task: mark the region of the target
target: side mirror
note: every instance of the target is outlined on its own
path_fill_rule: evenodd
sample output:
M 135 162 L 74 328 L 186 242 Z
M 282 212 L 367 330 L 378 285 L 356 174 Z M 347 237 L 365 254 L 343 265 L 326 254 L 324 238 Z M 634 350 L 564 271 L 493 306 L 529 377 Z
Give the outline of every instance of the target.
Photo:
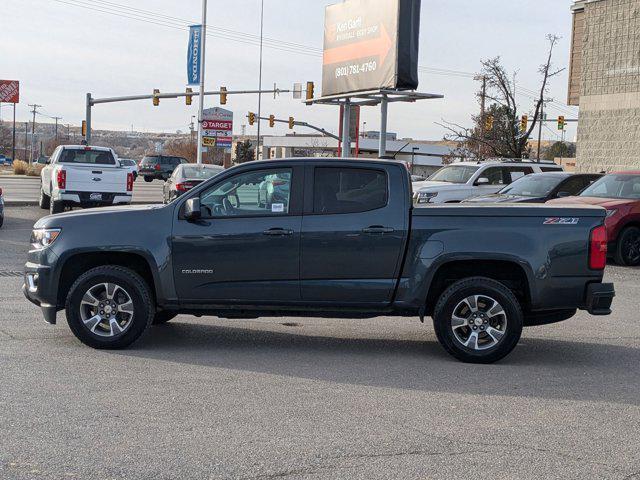
M 571 193 L 566 191 L 561 191 L 557 193 L 557 198 L 563 198 L 571 196 Z
M 200 201 L 200 197 L 194 197 L 196 198 L 191 198 L 186 201 L 184 209 L 184 216 L 186 220 L 191 222 L 199 220 L 201 218 Z
M 489 183 L 489 179 L 485 177 L 481 177 L 477 179 L 476 184 L 477 185 L 488 185 Z

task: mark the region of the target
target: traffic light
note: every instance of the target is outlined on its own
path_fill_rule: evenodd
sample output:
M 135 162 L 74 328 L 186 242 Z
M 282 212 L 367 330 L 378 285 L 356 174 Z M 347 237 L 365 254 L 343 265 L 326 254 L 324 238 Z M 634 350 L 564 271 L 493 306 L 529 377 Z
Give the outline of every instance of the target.
M 223 87 L 220 88 L 220 104 L 222 105 L 226 105 L 227 103 L 227 88 L 223 86 Z
M 307 82 L 306 89 L 306 100 L 312 100 L 314 97 L 314 82 L 310 82 Z
M 485 119 L 485 129 L 486 131 L 490 131 L 493 129 L 493 125 L 494 119 L 493 115 L 488 115 Z
M 81 133 L 83 137 L 86 137 L 87 133 L 87 124 L 86 120 L 82 120 Z
M 255 122 L 256 118 L 255 113 L 251 112 L 249 112 L 248 115 L 248 119 L 249 125 L 253 126 Z
M 154 94 L 153 101 L 153 105 L 155 106 L 159 106 L 160 102 L 160 99 L 156 96 L 160 93 L 159 89 L 154 89 L 153 94 Z
M 289 129 L 293 129 L 295 124 L 294 117 L 289 117 L 288 126 L 289 124 Z
M 274 127 L 275 125 L 275 117 L 273 114 L 269 116 L 269 125 L 270 127 Z
M 520 128 L 522 132 L 525 132 L 527 130 L 528 126 L 528 117 L 527 115 L 523 115 L 521 119 L 521 121 Z
M 565 118 L 564 116 L 559 116 L 558 119 L 558 130 L 563 131 L 565 128 L 566 123 Z
M 192 88 L 187 87 L 186 90 L 187 95 L 186 95 L 185 99 L 187 107 L 188 106 L 192 105 L 192 95 L 191 95 L 193 92 Z

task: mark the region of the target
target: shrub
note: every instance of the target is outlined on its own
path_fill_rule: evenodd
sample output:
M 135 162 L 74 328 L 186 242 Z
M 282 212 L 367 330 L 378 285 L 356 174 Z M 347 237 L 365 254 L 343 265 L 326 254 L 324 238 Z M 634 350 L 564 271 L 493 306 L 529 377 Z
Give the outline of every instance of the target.
M 13 168 L 14 174 L 19 175 L 25 175 L 29 167 L 28 163 L 24 161 L 19 160 L 15 160 L 13 163 Z
M 43 168 L 43 165 L 34 164 L 34 165 L 28 167 L 26 171 L 26 175 L 29 176 L 35 177 L 39 177 L 41 172 Z

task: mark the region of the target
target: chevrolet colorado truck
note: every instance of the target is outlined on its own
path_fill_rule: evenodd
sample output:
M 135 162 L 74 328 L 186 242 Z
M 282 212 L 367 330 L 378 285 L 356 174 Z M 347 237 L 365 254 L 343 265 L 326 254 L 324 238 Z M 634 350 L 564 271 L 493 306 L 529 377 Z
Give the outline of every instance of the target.
M 594 315 L 608 315 L 614 294 L 613 284 L 602 283 L 607 251 L 604 209 L 596 207 L 472 205 L 413 206 L 410 176 L 404 164 L 390 161 L 312 158 L 251 162 L 226 170 L 165 205 L 132 206 L 77 211 L 44 217 L 35 224 L 25 270 L 24 294 L 41 309 L 47 322 L 55 324 L 57 311 L 64 309 L 70 329 L 84 343 L 95 348 L 125 348 L 141 336 L 150 325 L 168 321 L 178 314 L 243 319 L 265 316 L 296 316 L 342 318 L 398 317 L 432 318 L 438 340 L 447 352 L 465 362 L 488 363 L 501 359 L 517 345 L 523 327 L 569 320 L 580 308 Z M 279 196 L 271 202 L 260 202 L 259 186 L 272 177 L 282 182 Z
M 50 158 L 45 160 L 45 164 L 41 172 L 41 184 L 39 200 L 39 206 L 44 209 L 49 209 L 51 214 L 60 213 L 68 206 L 93 207 L 109 205 L 123 205 L 131 203 L 133 190 L 134 174 L 126 167 L 121 164 L 114 151 L 109 148 L 78 145 L 67 145 L 57 147 Z

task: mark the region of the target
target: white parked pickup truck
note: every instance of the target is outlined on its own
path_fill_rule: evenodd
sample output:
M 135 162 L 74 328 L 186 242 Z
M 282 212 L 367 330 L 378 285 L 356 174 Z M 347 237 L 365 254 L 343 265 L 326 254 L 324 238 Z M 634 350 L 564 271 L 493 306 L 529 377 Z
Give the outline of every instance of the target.
M 62 212 L 66 206 L 73 206 L 90 207 L 112 205 L 122 205 L 131 203 L 134 179 L 133 173 L 127 168 L 121 165 L 113 149 L 103 147 L 75 146 L 66 145 L 57 147 L 46 163 L 41 173 L 41 186 L 39 204 L 41 208 L 50 210 L 51 214 Z

